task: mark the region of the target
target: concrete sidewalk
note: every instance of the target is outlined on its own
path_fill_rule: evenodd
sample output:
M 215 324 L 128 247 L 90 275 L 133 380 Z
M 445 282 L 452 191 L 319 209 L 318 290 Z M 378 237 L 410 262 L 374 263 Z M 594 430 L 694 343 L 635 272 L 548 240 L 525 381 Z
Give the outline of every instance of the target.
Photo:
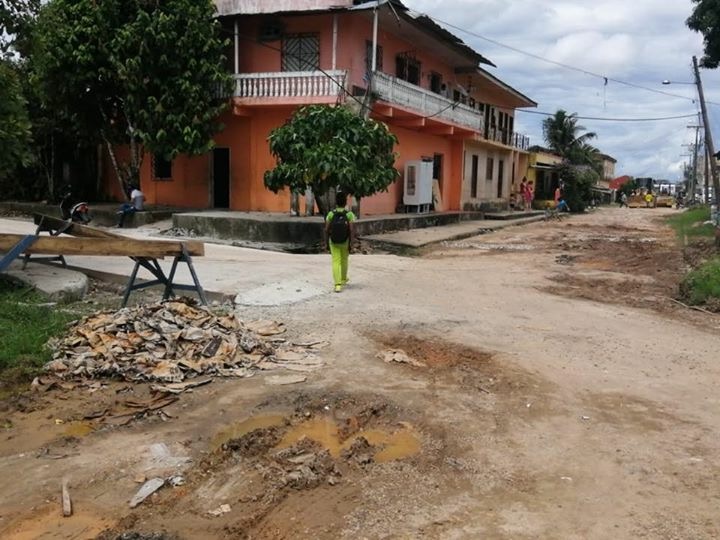
M 365 236 L 361 238 L 378 247 L 394 250 L 409 248 L 419 248 L 446 241 L 459 240 L 509 227 L 523 225 L 543 220 L 545 215 L 539 215 L 517 219 L 491 220 L 484 220 L 434 227 Z
M 332 292 L 331 266 L 328 254 L 292 254 L 205 243 L 205 256 L 192 259 L 202 287 L 214 298 L 236 298 L 241 305 L 284 305 L 302 301 Z M 66 256 L 66 261 L 71 268 L 97 278 L 125 284 L 133 270 L 134 262 L 128 257 L 102 256 Z M 352 274 L 361 282 L 371 278 L 374 274 L 404 269 L 412 261 L 391 255 L 373 255 L 372 257 L 354 256 L 351 265 Z M 15 219 L 0 218 L 0 233 L 34 234 L 35 228 L 32 222 Z M 186 265 L 179 263 L 176 278 L 177 283 L 191 284 L 192 280 Z M 112 231 L 134 238 L 151 237 L 153 231 L 114 229 Z M 165 272 L 169 274 L 172 258 L 158 261 Z M 153 279 L 150 273 L 141 268 L 138 276 L 142 279 Z M 179 238 L 156 237 L 165 240 L 183 240 Z M 135 292 L 131 297 L 131 304 L 134 296 L 143 292 Z

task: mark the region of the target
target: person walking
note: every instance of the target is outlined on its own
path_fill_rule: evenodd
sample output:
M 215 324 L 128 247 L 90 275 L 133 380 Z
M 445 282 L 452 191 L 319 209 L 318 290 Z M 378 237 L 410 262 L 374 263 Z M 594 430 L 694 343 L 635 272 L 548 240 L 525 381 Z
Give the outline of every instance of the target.
M 339 191 L 336 195 L 336 208 L 327 214 L 325 229 L 325 242 L 329 247 L 331 255 L 334 290 L 338 294 L 348 282 L 349 255 L 351 251 L 354 234 L 353 222 L 357 219 L 354 213 L 346 209 L 347 203 L 347 194 Z
M 620 208 L 624 207 L 628 207 L 627 200 L 627 194 L 624 192 L 622 192 L 620 196 L 619 202 Z

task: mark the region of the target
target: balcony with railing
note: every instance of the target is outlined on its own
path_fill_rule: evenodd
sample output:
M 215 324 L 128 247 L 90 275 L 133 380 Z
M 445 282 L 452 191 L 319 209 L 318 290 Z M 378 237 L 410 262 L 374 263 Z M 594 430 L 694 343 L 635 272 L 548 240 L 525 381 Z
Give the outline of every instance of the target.
M 417 111 L 424 117 L 428 117 L 446 120 L 456 124 L 470 128 L 475 131 L 480 132 L 483 124 L 483 113 L 466 105 L 455 102 L 438 94 L 420 87 L 416 85 L 381 72 L 375 72 L 372 83 L 372 90 L 381 100 Z
M 490 141 L 497 142 L 507 146 L 511 146 L 523 150 L 527 150 L 530 145 L 529 137 L 523 134 L 490 127 L 484 133 L 484 138 Z
M 233 96 L 244 104 L 286 104 L 333 103 L 343 96 L 347 78 L 347 72 L 342 70 L 325 71 L 243 73 L 234 75 L 235 85 Z

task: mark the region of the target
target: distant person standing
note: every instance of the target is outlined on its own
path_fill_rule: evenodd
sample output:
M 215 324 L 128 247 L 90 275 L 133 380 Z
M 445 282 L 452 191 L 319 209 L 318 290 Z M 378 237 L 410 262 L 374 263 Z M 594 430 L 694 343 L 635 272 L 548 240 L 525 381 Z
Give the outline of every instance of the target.
M 533 184 L 534 183 L 530 182 L 526 185 L 524 197 L 525 205 L 525 210 L 532 210 L 532 203 L 534 199 L 534 189 Z
M 325 242 L 329 245 L 332 261 L 332 268 L 335 292 L 339 293 L 348 282 L 349 255 L 351 251 L 354 234 L 353 223 L 356 219 L 355 213 L 347 210 L 347 194 L 338 191 L 336 195 L 336 208 L 327 214 L 325 229 Z
M 527 188 L 527 181 L 526 177 L 523 177 L 520 183 L 519 188 L 519 198 L 522 208 L 526 207 L 525 206 L 525 196 Z
M 619 201 L 620 208 L 624 207 L 628 207 L 627 200 L 628 198 L 626 193 L 624 192 L 622 192 L 620 196 Z
M 557 186 L 554 192 L 554 198 L 555 206 L 557 209 L 558 204 L 562 197 L 562 191 L 560 185 Z

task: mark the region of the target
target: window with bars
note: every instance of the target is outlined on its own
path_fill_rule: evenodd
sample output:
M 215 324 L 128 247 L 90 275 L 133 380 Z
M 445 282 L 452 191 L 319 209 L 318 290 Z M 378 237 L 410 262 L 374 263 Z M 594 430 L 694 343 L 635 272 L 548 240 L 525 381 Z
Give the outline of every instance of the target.
M 283 36 L 282 43 L 282 58 L 281 63 L 282 71 L 314 71 L 318 69 L 320 64 L 319 51 L 319 38 L 318 34 L 293 34 Z
M 418 60 L 410 56 L 406 53 L 396 56 L 396 77 L 416 85 L 420 85 L 421 64 Z

